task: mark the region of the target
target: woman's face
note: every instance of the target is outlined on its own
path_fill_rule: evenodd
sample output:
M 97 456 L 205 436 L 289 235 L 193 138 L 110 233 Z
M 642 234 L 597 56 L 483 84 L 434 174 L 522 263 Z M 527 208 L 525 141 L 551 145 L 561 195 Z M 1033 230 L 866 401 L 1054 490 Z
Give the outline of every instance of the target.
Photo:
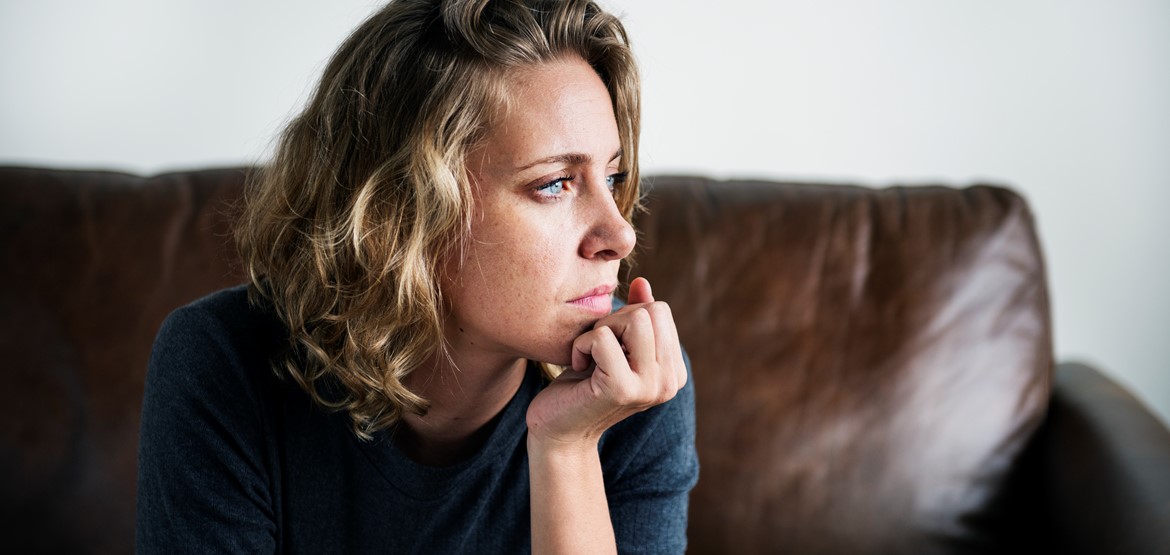
M 522 358 L 569 365 L 572 340 L 608 312 L 620 262 L 635 245 L 635 232 L 622 216 L 613 196 L 613 187 L 622 187 L 620 171 L 621 147 L 610 95 L 595 71 L 583 60 L 573 58 L 513 72 L 509 77 L 510 106 L 479 147 L 469 152 L 467 171 L 472 183 L 475 211 L 470 238 L 460 260 L 448 272 L 443 288 L 452 310 L 445 334 L 453 349 L 464 356 Z

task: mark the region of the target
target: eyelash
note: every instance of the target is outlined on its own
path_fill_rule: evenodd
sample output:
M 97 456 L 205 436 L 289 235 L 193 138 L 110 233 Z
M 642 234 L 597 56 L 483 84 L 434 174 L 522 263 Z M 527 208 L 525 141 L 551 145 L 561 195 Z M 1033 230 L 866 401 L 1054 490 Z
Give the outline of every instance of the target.
M 537 187 L 536 191 L 539 196 L 546 199 L 558 199 L 564 186 L 564 182 L 574 180 L 574 175 L 563 175 Z M 610 181 L 609 186 L 611 192 L 616 192 L 618 185 L 624 183 L 628 175 L 628 172 L 620 172 L 606 176 L 607 181 Z M 558 184 L 560 184 L 561 190 L 556 193 L 549 193 L 548 191 Z

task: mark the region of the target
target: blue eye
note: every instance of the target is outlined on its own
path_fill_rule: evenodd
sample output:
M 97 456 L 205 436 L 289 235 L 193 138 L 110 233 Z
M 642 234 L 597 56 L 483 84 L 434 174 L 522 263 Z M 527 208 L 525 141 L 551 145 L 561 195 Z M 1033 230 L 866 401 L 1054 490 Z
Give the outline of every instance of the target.
M 571 180 L 572 176 L 563 176 L 538 187 L 537 190 L 538 194 L 543 197 L 553 198 L 559 196 L 564 190 L 565 182 Z
M 610 192 L 615 192 L 617 185 L 626 181 L 629 172 L 621 172 L 619 173 L 613 174 L 606 177 L 606 184 Z

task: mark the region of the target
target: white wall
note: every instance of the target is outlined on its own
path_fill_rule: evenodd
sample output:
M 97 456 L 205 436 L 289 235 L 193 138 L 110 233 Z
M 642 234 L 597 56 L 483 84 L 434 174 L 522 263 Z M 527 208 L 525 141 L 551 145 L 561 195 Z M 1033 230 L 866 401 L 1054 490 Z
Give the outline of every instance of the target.
M 644 170 L 731 176 L 849 180 L 871 184 L 934 181 L 962 184 L 978 179 L 1011 184 L 1031 200 L 1048 258 L 1058 357 L 1098 363 L 1170 421 L 1170 219 L 1162 216 L 1170 205 L 1170 3 L 1160 0 L 1028 1 L 723 1 L 665 0 L 602 0 L 624 15 L 645 74 Z M 143 172 L 253 162 L 262 157 L 274 133 L 302 100 L 321 66 L 344 35 L 377 5 L 368 1 L 41 1 L 0 0 L 0 163 L 112 168 Z

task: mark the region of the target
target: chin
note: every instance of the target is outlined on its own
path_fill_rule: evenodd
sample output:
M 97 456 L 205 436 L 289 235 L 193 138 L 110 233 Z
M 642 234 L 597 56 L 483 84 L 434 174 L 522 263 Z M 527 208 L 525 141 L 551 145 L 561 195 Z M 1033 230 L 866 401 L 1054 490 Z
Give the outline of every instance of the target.
M 555 338 L 550 338 L 546 341 L 542 341 L 528 349 L 528 359 L 567 367 L 572 366 L 572 353 L 573 343 L 580 334 L 592 328 L 591 324 L 582 330 L 571 330 Z
M 525 357 L 531 360 L 567 367 L 571 367 L 572 361 L 572 341 L 568 341 L 561 345 L 553 346 L 548 346 L 545 348 L 535 349 L 531 352 L 531 356 Z

